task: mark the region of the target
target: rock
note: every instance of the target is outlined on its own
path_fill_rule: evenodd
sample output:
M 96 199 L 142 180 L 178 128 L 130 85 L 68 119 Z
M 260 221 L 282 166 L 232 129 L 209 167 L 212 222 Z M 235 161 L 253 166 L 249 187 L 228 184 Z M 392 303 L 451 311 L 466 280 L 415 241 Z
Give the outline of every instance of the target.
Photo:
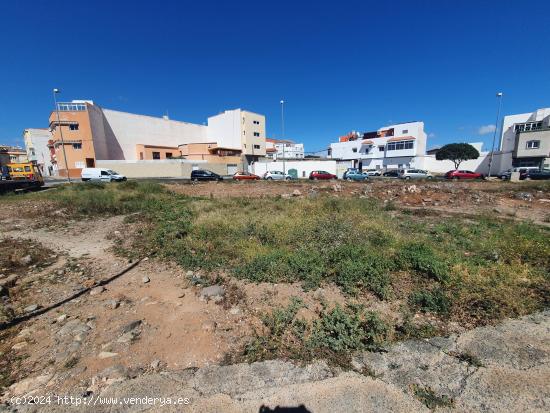
M 236 315 L 240 314 L 241 311 L 240 308 L 236 307 L 232 307 L 229 311 L 231 315 Z
M 27 347 L 28 343 L 24 341 L 17 343 L 16 344 L 12 346 L 12 350 L 13 350 L 17 351 L 22 349 L 26 347 Z
M 316 189 L 311 189 L 308 193 L 308 197 L 311 198 L 317 198 L 319 195 L 318 191 L 314 190 Z
M 125 344 L 129 343 L 133 341 L 139 336 L 139 332 L 135 331 L 130 331 L 121 335 L 117 340 L 118 343 L 122 343 Z
M 56 274 L 62 276 L 60 275 L 64 275 L 65 272 L 64 269 L 59 269 L 61 270 L 57 270 Z
M 31 255 L 27 255 L 23 257 L 19 260 L 19 261 L 21 265 L 28 265 L 32 262 L 32 258 Z
M 180 292 L 177 297 L 177 298 L 181 298 L 185 297 L 185 292 Z
M 334 192 L 341 192 L 342 188 L 343 187 L 339 184 L 334 184 L 332 187 Z
M 23 311 L 26 313 L 30 313 L 36 311 L 39 307 L 38 305 L 34 304 L 32 305 L 28 305 L 30 306 L 25 307 Z
M 106 289 L 102 286 L 99 286 L 92 289 L 91 288 L 90 295 L 93 296 L 98 295 L 102 293 Z
M 78 319 L 74 319 L 67 322 L 56 334 L 62 337 L 71 335 L 72 336 L 76 335 L 80 333 L 86 332 L 90 330 L 90 327 L 85 324 Z
M 201 327 L 203 331 L 210 332 L 214 332 L 217 326 L 217 323 L 214 321 L 208 321 L 204 323 L 203 323 Z
M 430 198 L 423 198 L 422 201 L 428 203 L 432 202 L 433 200 Z
M 161 361 L 157 359 L 157 360 L 152 361 L 150 365 L 153 369 L 158 369 L 160 367 Z
M 108 300 L 103 304 L 107 307 L 111 309 L 115 309 L 119 307 L 120 304 L 119 301 L 112 299 L 110 300 Z
M 127 333 L 133 331 L 140 327 L 142 323 L 142 320 L 135 320 L 125 325 L 121 330 L 122 334 Z
M 7 296 L 8 294 L 8 289 L 1 285 L 0 286 L 0 296 Z
M 147 276 L 143 276 L 142 278 L 142 282 L 144 283 L 148 283 L 150 282 L 150 278 Z
M 284 193 L 286 194 L 282 194 L 281 197 L 285 199 L 288 199 L 292 197 L 292 194 Z
M 300 191 L 297 189 L 295 189 L 292 194 L 295 197 L 301 196 L 302 195 L 301 191 Z
M 539 199 L 538 202 L 545 203 L 550 203 L 550 199 Z
M 220 297 L 224 296 L 225 292 L 225 290 L 223 286 L 217 285 L 211 285 L 213 286 L 206 287 L 201 290 L 200 295 L 203 297 L 207 298 L 211 298 L 216 296 L 220 296 Z
M 116 230 L 112 233 L 117 237 L 121 235 L 121 232 L 117 230 Z
M 58 323 L 62 323 L 67 319 L 67 315 L 65 314 L 64 314 L 60 315 L 60 316 L 56 318 L 56 322 Z
M 192 277 L 194 275 L 193 271 L 189 270 L 186 272 L 186 276 L 188 277 Z
M 20 396 L 29 393 L 34 390 L 41 389 L 47 384 L 52 377 L 51 373 L 39 376 L 25 379 L 10 386 L 9 388 L 11 396 Z
M 98 375 L 100 378 L 113 379 L 125 379 L 129 377 L 129 373 L 127 368 L 121 365 L 117 364 L 107 368 L 100 372 Z M 114 354 L 116 353 L 111 353 Z
M 105 359 L 114 357 L 118 356 L 118 353 L 103 351 L 99 353 L 98 356 L 99 359 Z
M 73 341 L 77 341 L 80 342 L 84 341 L 85 337 L 86 337 L 86 333 L 79 333 L 73 337 Z
M 522 200 L 530 202 L 533 200 L 533 196 L 531 193 L 525 192 L 517 192 L 519 193 L 515 193 L 514 197 L 519 200 Z

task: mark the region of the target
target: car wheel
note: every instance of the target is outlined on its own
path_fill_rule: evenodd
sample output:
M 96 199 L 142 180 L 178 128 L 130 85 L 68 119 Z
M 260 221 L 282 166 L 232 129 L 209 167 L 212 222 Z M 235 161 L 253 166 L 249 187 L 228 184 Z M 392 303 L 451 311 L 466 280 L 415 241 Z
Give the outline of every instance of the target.
M 427 178 L 425 179 L 431 180 L 434 178 L 431 176 L 427 176 Z
M 313 180 L 316 181 L 319 179 L 317 177 L 313 177 Z
M 531 180 L 533 179 L 529 176 L 527 176 L 523 179 L 526 180 Z
M 412 179 L 411 178 L 410 176 L 407 176 L 403 179 L 408 180 Z
M 289 181 L 293 178 L 289 177 L 286 177 L 285 180 L 287 181 Z
M 458 181 L 459 179 L 459 177 L 455 177 L 457 176 L 453 177 L 452 178 L 453 181 Z
M 265 179 L 272 181 L 273 179 L 273 177 L 268 177 Z

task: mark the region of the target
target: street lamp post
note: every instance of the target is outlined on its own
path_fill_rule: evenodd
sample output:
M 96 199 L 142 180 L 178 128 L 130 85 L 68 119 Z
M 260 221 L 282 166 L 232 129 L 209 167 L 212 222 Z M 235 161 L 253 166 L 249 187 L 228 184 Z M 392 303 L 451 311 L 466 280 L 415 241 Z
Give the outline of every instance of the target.
M 284 100 L 280 100 L 281 108 L 281 125 L 282 131 L 283 159 L 283 175 L 286 176 L 286 171 L 285 166 L 286 168 L 285 161 L 285 146 L 286 146 L 284 141 L 285 139 L 284 120 Z
M 53 91 L 53 95 L 55 107 L 57 118 L 57 122 L 59 129 L 62 148 L 64 159 L 65 167 L 67 171 L 67 178 L 69 183 L 71 183 L 71 180 L 69 170 L 64 143 L 63 135 L 61 126 L 60 119 L 59 111 L 56 98 L 56 94 L 61 92 L 60 91 L 60 90 L 54 87 Z
M 492 142 L 491 151 L 488 168 L 488 177 L 490 177 L 494 154 L 494 149 L 497 131 L 499 122 L 501 107 L 503 93 L 499 91 L 496 95 L 496 96 L 498 100 L 498 105 L 496 121 L 494 133 Z

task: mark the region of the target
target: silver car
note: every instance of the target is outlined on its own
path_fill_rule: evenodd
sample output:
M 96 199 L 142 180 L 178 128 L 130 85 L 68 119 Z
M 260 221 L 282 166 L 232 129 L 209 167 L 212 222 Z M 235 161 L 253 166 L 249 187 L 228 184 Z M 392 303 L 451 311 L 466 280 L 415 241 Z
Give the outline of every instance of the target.
M 399 178 L 402 179 L 408 180 L 413 179 L 434 179 L 433 175 L 429 172 L 425 170 L 415 169 L 405 169 L 399 171 Z
M 267 171 L 263 176 L 264 179 L 269 180 L 291 180 L 292 176 L 285 174 L 284 175 L 282 171 Z

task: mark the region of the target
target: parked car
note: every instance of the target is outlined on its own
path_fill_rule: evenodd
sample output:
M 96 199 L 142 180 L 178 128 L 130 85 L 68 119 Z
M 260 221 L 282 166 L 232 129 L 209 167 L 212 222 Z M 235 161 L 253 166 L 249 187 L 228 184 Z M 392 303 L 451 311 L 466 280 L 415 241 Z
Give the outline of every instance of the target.
M 281 171 L 267 171 L 263 176 L 264 179 L 269 180 L 291 180 L 293 176 L 286 174 L 285 174 Z
M 368 170 L 364 171 L 368 176 L 381 176 L 381 172 L 380 170 L 372 169 L 366 169 Z
M 479 173 L 477 173 L 467 170 L 451 170 L 446 173 L 445 176 L 446 179 L 451 179 L 455 180 L 462 179 L 484 179 L 484 175 Z
M 550 180 L 550 169 L 545 169 L 541 170 L 531 170 L 526 173 L 524 178 L 522 179 L 528 180 Z M 521 178 L 522 180 L 521 176 L 520 174 L 520 180 Z
M 207 170 L 206 170 L 196 169 L 198 170 L 193 170 L 191 173 L 191 180 L 196 182 L 197 181 L 219 181 L 223 180 L 223 177 L 211 171 Z
M 520 179 L 522 179 L 521 177 L 522 173 L 524 175 L 531 171 L 538 171 L 540 167 L 514 167 L 502 172 L 499 174 L 499 178 L 503 180 L 510 179 L 512 172 L 519 172 L 520 174 Z
M 238 172 L 233 175 L 233 180 L 259 180 L 261 179 L 260 176 L 247 172 Z
M 326 180 L 337 179 L 337 176 L 328 172 L 324 171 L 312 171 L 309 176 L 310 181 L 311 180 Z
M 397 170 L 390 170 L 392 171 L 387 171 L 382 174 L 382 176 L 387 177 L 394 178 L 398 178 L 399 176 L 399 171 Z
M 356 168 L 348 168 L 346 172 L 344 173 L 343 178 L 344 180 L 355 181 L 362 181 L 366 179 L 368 179 L 368 175 L 365 174 L 360 170 Z
M 115 181 L 118 182 L 127 180 L 126 176 L 120 174 L 115 171 L 109 169 L 103 168 L 83 168 L 81 172 L 81 177 L 82 181 L 94 181 L 111 182 Z
M 408 180 L 413 179 L 433 179 L 433 175 L 429 172 L 424 170 L 416 169 L 404 169 L 399 171 L 399 178 L 402 179 Z

